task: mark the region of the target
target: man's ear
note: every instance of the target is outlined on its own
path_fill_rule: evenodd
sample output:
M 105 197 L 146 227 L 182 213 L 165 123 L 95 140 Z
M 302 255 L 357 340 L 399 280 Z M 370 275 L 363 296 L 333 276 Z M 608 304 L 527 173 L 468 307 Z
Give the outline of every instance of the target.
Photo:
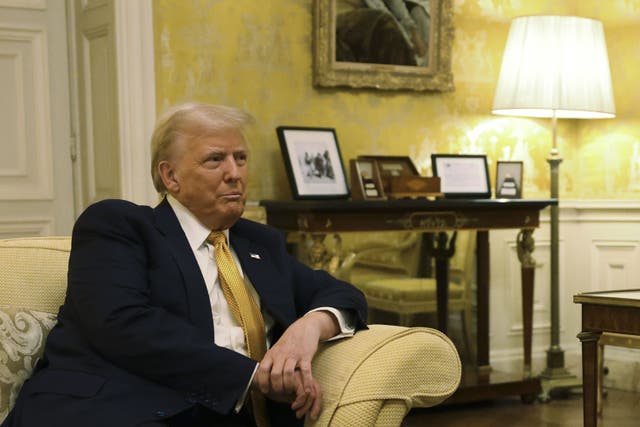
M 179 183 L 175 174 L 175 170 L 172 165 L 169 161 L 163 160 L 158 165 L 158 172 L 168 192 L 172 194 L 177 193 L 180 187 Z

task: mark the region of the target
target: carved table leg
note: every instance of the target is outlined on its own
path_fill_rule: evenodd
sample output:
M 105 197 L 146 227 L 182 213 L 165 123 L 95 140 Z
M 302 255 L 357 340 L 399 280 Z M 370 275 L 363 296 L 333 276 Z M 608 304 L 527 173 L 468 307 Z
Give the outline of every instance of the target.
M 301 257 L 305 260 L 306 264 L 315 269 L 323 269 L 333 274 L 337 271 L 340 264 L 342 248 L 341 250 L 342 239 L 339 234 L 334 234 L 334 241 L 333 248 L 329 249 L 325 243 L 326 233 L 311 233 L 303 235 L 304 247 L 303 252 Z
M 536 264 L 535 260 L 532 256 L 532 252 L 534 251 L 535 243 L 532 236 L 533 230 L 526 229 L 519 232 L 517 239 L 517 251 L 519 260 L 521 264 L 522 307 L 523 327 L 524 368 L 524 378 L 531 378 L 532 350 L 532 335 L 533 313 L 534 285 L 535 266 Z
M 598 378 L 597 347 L 601 332 L 581 332 L 578 337 L 582 343 L 583 388 L 583 407 L 584 427 L 597 427 L 597 398 Z
M 448 298 L 449 276 L 449 261 L 455 251 L 455 243 L 458 232 L 454 232 L 450 240 L 446 232 L 438 232 L 437 237 L 436 248 L 428 248 L 431 255 L 435 257 L 436 275 L 436 292 L 438 320 L 438 329 L 446 335 L 448 327 Z
M 490 274 L 489 257 L 489 233 L 485 230 L 479 230 L 477 233 L 476 249 L 477 253 L 476 273 L 477 287 L 477 363 L 479 370 L 479 375 L 481 379 L 487 379 L 491 369 L 489 355 L 489 279 Z
M 310 233 L 311 243 L 308 249 L 307 258 L 308 256 L 308 265 L 315 269 L 319 269 L 324 268 L 327 256 L 328 251 L 324 243 L 325 235 L 324 233 Z

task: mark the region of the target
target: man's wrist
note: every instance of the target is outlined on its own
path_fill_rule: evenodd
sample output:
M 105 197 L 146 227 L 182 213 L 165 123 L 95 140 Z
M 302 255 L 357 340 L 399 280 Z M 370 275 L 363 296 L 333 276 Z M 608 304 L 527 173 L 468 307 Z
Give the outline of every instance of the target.
M 322 310 L 318 310 L 316 311 L 312 311 L 306 314 L 305 317 L 308 317 L 318 324 L 319 330 L 320 332 L 319 337 L 321 341 L 327 340 L 336 335 L 341 331 L 340 326 L 338 320 L 330 311 Z
M 322 311 L 330 313 L 337 320 L 339 328 L 338 332 L 334 335 L 324 340 L 325 341 L 330 341 L 349 337 L 353 336 L 356 330 L 356 315 L 348 310 L 341 309 L 337 309 L 333 307 L 328 307 L 324 306 L 313 309 L 306 314 L 318 311 Z

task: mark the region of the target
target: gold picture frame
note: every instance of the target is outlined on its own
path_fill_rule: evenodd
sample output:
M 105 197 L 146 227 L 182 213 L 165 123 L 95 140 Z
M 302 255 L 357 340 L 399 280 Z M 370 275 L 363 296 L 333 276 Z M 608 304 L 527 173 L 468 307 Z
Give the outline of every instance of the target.
M 451 56 L 454 33 L 452 0 L 432 0 L 428 2 L 430 10 L 424 19 L 424 40 L 405 28 L 391 12 L 366 6 L 377 3 L 383 9 L 384 1 L 362 0 L 362 7 L 342 9 L 341 0 L 314 0 L 314 21 L 313 36 L 314 64 L 313 83 L 318 87 L 374 88 L 383 90 L 450 91 L 454 89 L 451 67 Z M 425 54 L 419 57 L 418 50 Z

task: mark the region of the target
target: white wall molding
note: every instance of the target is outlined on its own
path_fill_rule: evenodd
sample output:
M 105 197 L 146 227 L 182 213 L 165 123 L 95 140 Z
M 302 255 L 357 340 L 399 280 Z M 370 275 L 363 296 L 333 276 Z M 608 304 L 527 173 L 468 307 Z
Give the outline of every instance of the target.
M 9 7 L 25 9 L 42 10 L 46 10 L 47 6 L 46 4 L 46 0 L 0 0 L 0 7 Z
M 89 11 L 93 9 L 97 9 L 105 6 L 108 2 L 108 0 L 81 0 L 81 6 L 83 11 Z
M 152 0 L 115 0 L 116 48 L 118 83 L 118 105 L 120 128 L 121 185 L 123 198 L 142 204 L 156 204 L 157 195 L 151 183 L 150 170 L 150 139 L 156 119 L 153 27 Z
M 50 236 L 53 229 L 54 220 L 52 217 L 14 218 L 4 217 L 6 218 L 0 218 L 0 238 L 11 238 L 37 236 Z
M 634 210 L 640 212 L 640 201 L 633 199 L 591 199 L 587 200 L 579 199 L 566 199 L 568 200 L 561 199 L 559 205 L 561 209 L 573 209 L 585 211 L 586 210 L 593 210 L 597 211 L 602 210 L 616 210 L 620 209 L 629 210 Z
M 636 200 L 573 200 L 561 201 L 559 206 L 561 222 L 636 222 L 640 221 L 640 202 Z
M 522 369 L 522 349 L 508 349 L 510 350 L 491 351 L 491 364 L 493 369 L 500 372 L 508 372 L 512 373 Z M 574 375 L 581 377 L 581 357 L 580 348 L 571 346 L 563 347 L 565 351 L 565 367 Z M 549 346 L 547 345 L 534 345 L 532 349 L 532 375 L 538 375 L 545 369 L 546 363 L 546 352 Z
M 638 282 L 638 268 L 640 265 L 640 247 L 638 239 L 624 240 L 604 240 L 596 239 L 592 241 L 591 252 L 591 288 L 601 290 L 610 290 L 634 287 Z
M 640 288 L 640 202 L 635 200 L 560 200 L 560 345 L 565 353 L 565 365 L 571 373 L 580 376 L 581 346 L 576 336 L 581 330 L 581 306 L 573 302 L 573 296 L 581 292 L 602 290 Z M 516 230 L 491 230 L 490 235 L 491 261 L 491 288 L 490 293 L 491 333 L 490 338 L 491 362 L 495 369 L 511 371 L 521 369 L 523 359 L 522 342 L 520 267 L 515 252 L 515 242 Z M 533 255 L 539 265 L 535 272 L 533 348 L 534 374 L 544 368 L 547 349 L 550 345 L 550 328 L 549 209 L 545 209 L 541 214 L 539 227 L 533 234 L 536 244 Z M 610 383 L 625 389 L 632 387 L 627 379 L 639 374 L 640 367 L 626 363 L 638 355 L 629 349 L 619 348 L 610 350 L 605 350 L 605 363 L 611 367 Z
M 0 22 L 0 54 L 9 61 L 3 61 L 5 68 L 1 71 L 9 86 L 3 91 L 5 98 L 3 104 L 8 110 L 3 112 L 4 120 L 0 122 L 7 138 L 0 145 L 4 157 L 0 167 L 0 200 L 53 200 L 53 182 L 52 135 L 50 117 L 49 88 L 49 66 L 47 52 L 47 32 L 46 27 L 18 25 Z

